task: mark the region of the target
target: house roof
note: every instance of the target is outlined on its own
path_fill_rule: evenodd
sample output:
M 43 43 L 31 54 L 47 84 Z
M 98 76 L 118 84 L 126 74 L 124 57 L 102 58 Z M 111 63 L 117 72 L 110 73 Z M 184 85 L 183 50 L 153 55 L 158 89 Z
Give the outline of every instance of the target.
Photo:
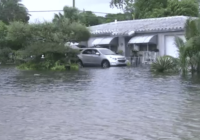
M 117 21 L 109 23 L 93 26 L 90 27 L 91 33 L 93 36 L 96 35 L 123 35 L 130 36 L 136 33 L 143 33 L 160 32 L 179 31 L 184 31 L 184 27 L 186 22 L 189 17 L 185 16 L 174 16 L 172 17 L 153 18 L 145 19 L 134 20 L 122 21 Z

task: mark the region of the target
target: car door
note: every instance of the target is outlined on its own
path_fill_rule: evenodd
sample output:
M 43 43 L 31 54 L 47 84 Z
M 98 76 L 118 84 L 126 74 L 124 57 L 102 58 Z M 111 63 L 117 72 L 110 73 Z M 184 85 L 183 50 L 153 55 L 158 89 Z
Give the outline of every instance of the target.
M 91 57 L 92 55 L 91 63 L 94 65 L 100 65 L 101 63 L 101 57 L 99 52 L 97 52 L 99 51 L 95 49 L 91 49 L 92 54 Z
M 87 49 L 83 51 L 81 57 L 81 61 L 82 59 L 83 64 L 91 64 L 92 53 L 91 49 Z

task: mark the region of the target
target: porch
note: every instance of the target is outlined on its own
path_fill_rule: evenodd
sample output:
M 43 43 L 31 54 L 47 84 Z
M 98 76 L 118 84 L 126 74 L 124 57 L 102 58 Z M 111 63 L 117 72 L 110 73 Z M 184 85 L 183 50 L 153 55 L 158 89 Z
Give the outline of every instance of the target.
M 150 64 L 154 62 L 158 56 L 159 49 L 158 51 L 157 46 L 157 35 L 145 35 L 141 36 L 136 36 L 131 38 L 128 42 L 127 48 L 128 46 L 130 51 L 130 56 L 129 58 L 132 64 L 136 64 L 136 66 L 140 64 Z

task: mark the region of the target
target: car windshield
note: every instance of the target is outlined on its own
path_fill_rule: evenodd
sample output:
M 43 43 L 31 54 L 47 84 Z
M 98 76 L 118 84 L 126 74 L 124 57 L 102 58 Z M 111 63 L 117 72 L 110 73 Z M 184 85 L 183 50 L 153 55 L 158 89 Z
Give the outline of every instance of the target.
M 112 51 L 108 49 L 101 49 L 103 50 L 99 50 L 102 54 L 107 55 L 115 55 L 117 54 Z

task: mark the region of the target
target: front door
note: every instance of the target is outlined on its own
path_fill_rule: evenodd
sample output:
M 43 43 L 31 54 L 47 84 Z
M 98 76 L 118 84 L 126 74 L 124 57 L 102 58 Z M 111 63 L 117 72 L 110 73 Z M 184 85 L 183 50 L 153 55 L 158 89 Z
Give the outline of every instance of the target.
M 91 57 L 92 55 L 91 63 L 94 65 L 101 65 L 101 58 L 100 54 L 96 49 L 92 49 L 91 51 L 92 53 Z
M 82 62 L 85 64 L 91 64 L 92 59 L 91 61 L 92 55 L 92 50 L 90 49 L 85 50 L 82 54 Z

